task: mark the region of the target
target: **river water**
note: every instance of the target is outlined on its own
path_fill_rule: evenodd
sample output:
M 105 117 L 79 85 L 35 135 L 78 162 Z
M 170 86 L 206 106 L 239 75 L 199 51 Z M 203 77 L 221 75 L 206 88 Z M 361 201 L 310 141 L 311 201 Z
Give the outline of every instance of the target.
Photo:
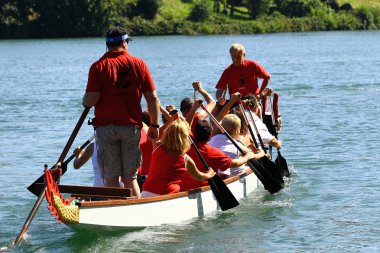
M 182 36 L 136 37 L 130 44 L 130 53 L 144 59 L 150 69 L 162 103 L 178 105 L 182 97 L 192 97 L 192 80 L 202 81 L 205 89 L 214 95 L 216 83 L 223 70 L 230 62 L 228 50 L 231 43 L 240 42 L 246 46 L 247 58 L 259 61 L 273 75 L 269 85 L 280 94 L 280 110 L 283 120 L 283 129 L 279 136 L 283 143 L 282 155 L 287 159 L 292 175 L 283 191 L 272 196 L 260 188 L 234 209 L 191 221 L 179 226 L 168 225 L 116 234 L 74 232 L 69 228 L 56 222 L 47 209 L 44 201 L 19 246 L 12 245 L 37 198 L 25 189 L 41 175 L 44 163 L 53 165 L 60 155 L 82 111 L 81 100 L 86 84 L 89 66 L 106 51 L 103 39 L 14 40 L 0 41 L 0 251 L 25 252 L 256 252 L 380 252 L 380 215 L 379 124 L 380 108 L 378 100 L 380 92 L 380 31 L 363 32 L 330 32 L 232 36 Z M 91 163 L 79 170 L 69 169 L 62 179 L 63 184 L 92 185 Z M 93 131 L 90 126 L 83 125 L 73 145 L 78 146 L 90 137 Z

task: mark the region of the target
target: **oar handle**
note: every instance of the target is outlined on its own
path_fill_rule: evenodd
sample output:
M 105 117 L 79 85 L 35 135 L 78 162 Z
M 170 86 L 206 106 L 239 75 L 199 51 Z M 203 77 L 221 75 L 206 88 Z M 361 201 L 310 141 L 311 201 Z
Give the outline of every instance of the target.
M 90 107 L 85 107 L 85 108 L 74 129 L 59 158 L 57 164 L 62 162 L 67 154 L 72 144 L 88 113 L 90 109 Z M 15 241 L 16 245 L 22 237 L 26 232 L 26 231 L 34 217 L 38 209 L 42 202 L 43 197 L 44 199 L 45 193 L 46 185 L 45 185 L 33 207 L 26 220 L 20 232 Z
M 233 144 L 238 150 L 238 151 L 244 155 L 246 155 L 246 153 L 237 143 L 225 130 L 213 115 L 202 105 L 201 107 L 206 111 L 210 118 L 221 131 Z M 256 160 L 252 158 L 247 163 L 251 165 L 250 168 L 262 178 L 261 174 L 256 167 L 256 166 L 259 167 L 261 166 Z
M 37 193 L 35 188 L 37 183 L 44 183 L 44 175 L 42 175 L 30 185 L 27 188 L 29 191 L 37 196 L 38 196 L 39 192 L 38 191 Z M 62 176 L 67 170 L 67 166 L 70 161 L 75 157 L 75 155 L 71 155 L 70 157 L 63 162 L 61 166 L 62 170 Z M 89 144 L 90 144 L 93 139 L 95 138 L 95 133 L 91 138 L 86 141 L 80 148 L 83 149 Z
M 69 138 L 69 139 L 64 148 L 57 162 L 58 163 L 63 161 L 67 154 L 72 144 L 76 137 L 78 132 L 82 125 L 88 113 L 91 108 L 86 106 L 80 117 L 72 133 Z
M 35 215 L 37 212 L 38 208 L 41 204 L 45 196 L 45 193 L 46 185 L 45 185 L 38 198 L 34 205 L 25 222 L 21 231 L 17 237 L 14 242 L 14 244 L 17 244 L 25 233 L 31 222 L 35 216 Z
M 249 115 L 251 120 L 254 127 L 259 140 L 260 144 L 261 145 L 263 150 L 265 153 L 266 155 L 267 153 L 267 152 L 263 142 L 260 134 L 257 127 L 254 119 L 252 115 L 252 113 L 249 107 L 248 111 L 248 115 Z
M 245 113 L 241 99 L 239 99 L 238 102 L 239 108 L 244 118 L 245 122 L 245 123 L 248 127 L 252 139 L 256 148 L 260 148 L 259 147 L 254 134 L 251 126 L 249 123 L 249 122 Z
M 206 111 L 210 118 L 221 131 L 222 133 L 226 135 L 226 136 L 243 155 L 247 154 L 246 153 L 237 143 L 225 130 L 220 124 L 214 116 L 209 112 L 205 106 L 201 105 L 201 108 Z
M 74 159 L 75 158 L 75 154 L 73 154 L 63 162 L 62 169 L 62 175 L 65 171 L 66 173 L 68 163 Z M 95 138 L 96 134 L 94 134 L 94 135 L 90 137 L 87 141 L 80 146 L 80 149 L 83 149 L 92 142 Z
M 201 154 L 199 150 L 196 146 L 192 138 L 189 135 L 190 143 L 191 141 L 191 146 L 193 147 L 196 152 L 198 156 L 201 160 L 203 164 L 206 169 L 209 169 L 209 167 L 207 163 Z
M 228 85 L 227 85 L 225 90 L 224 90 L 222 94 L 222 98 L 226 98 L 227 91 L 228 89 Z

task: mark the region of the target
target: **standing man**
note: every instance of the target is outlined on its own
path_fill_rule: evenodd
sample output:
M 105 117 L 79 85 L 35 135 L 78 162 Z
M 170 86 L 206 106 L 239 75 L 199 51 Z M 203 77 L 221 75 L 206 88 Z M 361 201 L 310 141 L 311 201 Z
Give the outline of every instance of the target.
M 113 187 L 119 187 L 119 176 L 127 189 L 131 187 L 133 196 L 141 197 L 137 181 L 137 170 L 141 163 L 141 152 L 139 148 L 140 132 L 142 125 L 142 116 L 141 99 L 143 94 L 147 102 L 151 122 L 147 134 L 152 139 L 158 139 L 158 126 L 160 105 L 153 81 L 147 66 L 142 60 L 128 53 L 128 44 L 131 39 L 124 28 L 119 25 L 108 30 L 106 36 L 106 43 L 108 51 L 90 67 L 86 92 L 83 98 L 83 105 L 87 107 L 95 106 L 96 141 L 98 146 L 98 163 L 106 186 Z
M 227 67 L 224 71 L 221 77 L 216 86 L 217 90 L 216 93 L 216 97 L 222 107 L 226 101 L 222 94 L 226 89 L 228 84 L 229 95 L 238 92 L 244 97 L 251 95 L 255 95 L 259 100 L 263 96 L 262 92 L 268 84 L 270 77 L 270 75 L 261 65 L 254 61 L 245 59 L 245 50 L 244 46 L 238 43 L 234 43 L 230 48 L 230 53 L 232 61 L 232 64 Z M 262 83 L 259 89 L 258 82 L 258 78 L 263 79 Z

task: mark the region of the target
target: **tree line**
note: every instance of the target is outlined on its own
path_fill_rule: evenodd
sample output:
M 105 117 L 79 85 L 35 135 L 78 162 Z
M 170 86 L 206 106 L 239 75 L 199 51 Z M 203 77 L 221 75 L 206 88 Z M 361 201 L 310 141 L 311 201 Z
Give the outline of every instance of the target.
M 348 3 L 340 4 L 335 0 L 177 0 L 182 9 L 177 9 L 161 0 L 3 0 L 0 4 L 0 38 L 54 38 L 77 37 L 93 37 L 102 36 L 109 27 L 115 24 L 125 25 L 132 35 L 196 34 L 233 34 L 302 31 L 375 29 L 380 29 L 380 9 L 365 7 L 355 9 Z

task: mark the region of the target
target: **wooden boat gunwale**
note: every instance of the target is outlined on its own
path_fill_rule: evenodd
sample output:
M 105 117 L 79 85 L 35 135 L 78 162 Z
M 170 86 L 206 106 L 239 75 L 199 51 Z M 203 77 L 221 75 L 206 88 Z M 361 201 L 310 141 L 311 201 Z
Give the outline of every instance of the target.
M 112 206 L 120 205 L 137 204 L 156 202 L 179 198 L 183 197 L 187 197 L 193 195 L 197 193 L 204 192 L 211 190 L 211 186 L 203 186 L 198 188 L 183 192 L 176 193 L 151 197 L 136 199 L 137 198 L 125 199 L 103 200 L 93 201 L 89 201 L 77 202 L 76 205 L 82 208 L 89 207 Z M 254 172 L 249 169 L 249 171 L 233 177 L 225 179 L 224 181 L 227 185 L 243 178 Z
M 210 186 L 205 186 L 184 192 L 178 193 L 138 199 L 134 197 L 115 199 L 93 199 L 90 193 L 88 198 L 74 199 L 75 193 L 70 193 L 72 194 L 69 200 L 63 198 L 60 194 L 57 185 L 52 185 L 46 197 L 51 196 L 49 202 L 49 208 L 58 221 L 64 223 L 74 230 L 124 230 L 156 226 L 167 224 L 178 224 L 183 223 L 195 218 L 222 211 Z M 237 199 L 243 199 L 258 188 L 259 181 L 256 175 L 250 169 L 245 173 L 226 179 L 225 183 Z M 48 181 L 50 186 L 54 181 L 51 177 Z

